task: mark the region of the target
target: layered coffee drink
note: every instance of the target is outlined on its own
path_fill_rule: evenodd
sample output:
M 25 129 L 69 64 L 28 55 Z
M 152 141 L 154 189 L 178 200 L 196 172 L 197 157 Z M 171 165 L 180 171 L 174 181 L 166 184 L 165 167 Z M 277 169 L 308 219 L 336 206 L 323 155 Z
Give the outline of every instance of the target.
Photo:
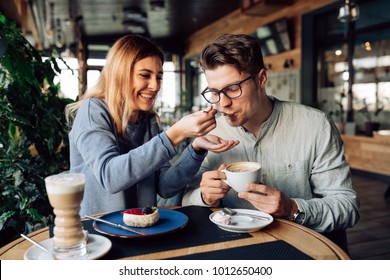
M 76 256 L 81 256 L 86 254 L 86 236 L 81 223 L 81 219 L 79 215 L 81 200 L 82 202 L 84 191 L 85 179 L 83 174 L 75 173 L 60 173 L 62 174 L 53 175 L 45 178 L 45 183 L 49 201 L 53 209 L 55 215 L 54 238 L 53 236 L 54 250 L 58 255 L 62 255 L 66 258 L 66 256 L 72 258 Z

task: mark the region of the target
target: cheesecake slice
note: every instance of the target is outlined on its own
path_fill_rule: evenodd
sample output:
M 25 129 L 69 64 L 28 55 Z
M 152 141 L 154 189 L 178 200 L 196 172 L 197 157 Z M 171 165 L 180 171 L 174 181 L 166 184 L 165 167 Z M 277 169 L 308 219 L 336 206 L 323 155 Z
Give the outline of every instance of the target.
M 148 227 L 156 224 L 158 221 L 160 217 L 159 212 L 157 207 L 146 207 L 144 208 L 132 208 L 127 210 L 123 212 L 123 220 L 126 225 L 136 227 Z

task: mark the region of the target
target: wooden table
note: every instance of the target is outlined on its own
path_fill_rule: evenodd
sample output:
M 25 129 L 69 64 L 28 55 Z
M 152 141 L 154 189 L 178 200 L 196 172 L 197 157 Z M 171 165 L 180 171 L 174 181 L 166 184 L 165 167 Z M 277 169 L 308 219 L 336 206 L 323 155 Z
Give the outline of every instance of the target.
M 264 243 L 273 241 L 282 240 L 288 243 L 303 253 L 315 259 L 336 260 L 346 260 L 351 258 L 339 247 L 334 243 L 322 235 L 307 228 L 286 220 L 276 219 L 273 223 L 257 232 L 250 233 L 251 237 L 236 240 L 215 242 L 215 243 L 170 250 L 166 250 L 158 252 L 122 258 L 120 259 L 142 259 L 146 260 L 157 259 L 162 259 L 185 256 L 199 253 L 217 251 L 232 248 L 237 248 L 248 245 Z M 20 238 L 6 245 L 0 249 L 0 260 L 19 260 L 23 259 L 24 252 L 32 245 L 27 241 L 22 238 Z M 49 228 L 44 228 L 28 235 L 38 242 L 43 241 L 49 238 Z M 215 225 L 210 222 L 213 227 Z

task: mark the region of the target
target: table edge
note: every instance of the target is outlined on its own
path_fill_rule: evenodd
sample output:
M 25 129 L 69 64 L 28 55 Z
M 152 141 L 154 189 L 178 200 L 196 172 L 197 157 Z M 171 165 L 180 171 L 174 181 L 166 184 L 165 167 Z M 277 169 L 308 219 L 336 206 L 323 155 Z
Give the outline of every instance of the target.
M 331 250 L 332 250 L 339 259 L 340 260 L 351 260 L 350 256 L 340 247 L 335 243 L 331 240 L 320 233 L 317 232 L 309 228 L 284 219 L 276 219 L 277 221 L 294 227 L 306 232 L 307 233 L 314 236 L 315 237 L 320 241 L 326 245 Z

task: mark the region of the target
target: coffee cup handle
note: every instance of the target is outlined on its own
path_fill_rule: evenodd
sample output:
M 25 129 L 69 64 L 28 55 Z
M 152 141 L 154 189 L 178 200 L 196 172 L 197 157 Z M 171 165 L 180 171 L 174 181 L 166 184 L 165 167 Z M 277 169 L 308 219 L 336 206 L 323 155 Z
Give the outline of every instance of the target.
M 221 179 L 219 180 L 223 181 L 230 186 L 227 180 L 228 179 Z M 222 170 L 220 171 L 226 174 L 226 169 L 224 169 Z

